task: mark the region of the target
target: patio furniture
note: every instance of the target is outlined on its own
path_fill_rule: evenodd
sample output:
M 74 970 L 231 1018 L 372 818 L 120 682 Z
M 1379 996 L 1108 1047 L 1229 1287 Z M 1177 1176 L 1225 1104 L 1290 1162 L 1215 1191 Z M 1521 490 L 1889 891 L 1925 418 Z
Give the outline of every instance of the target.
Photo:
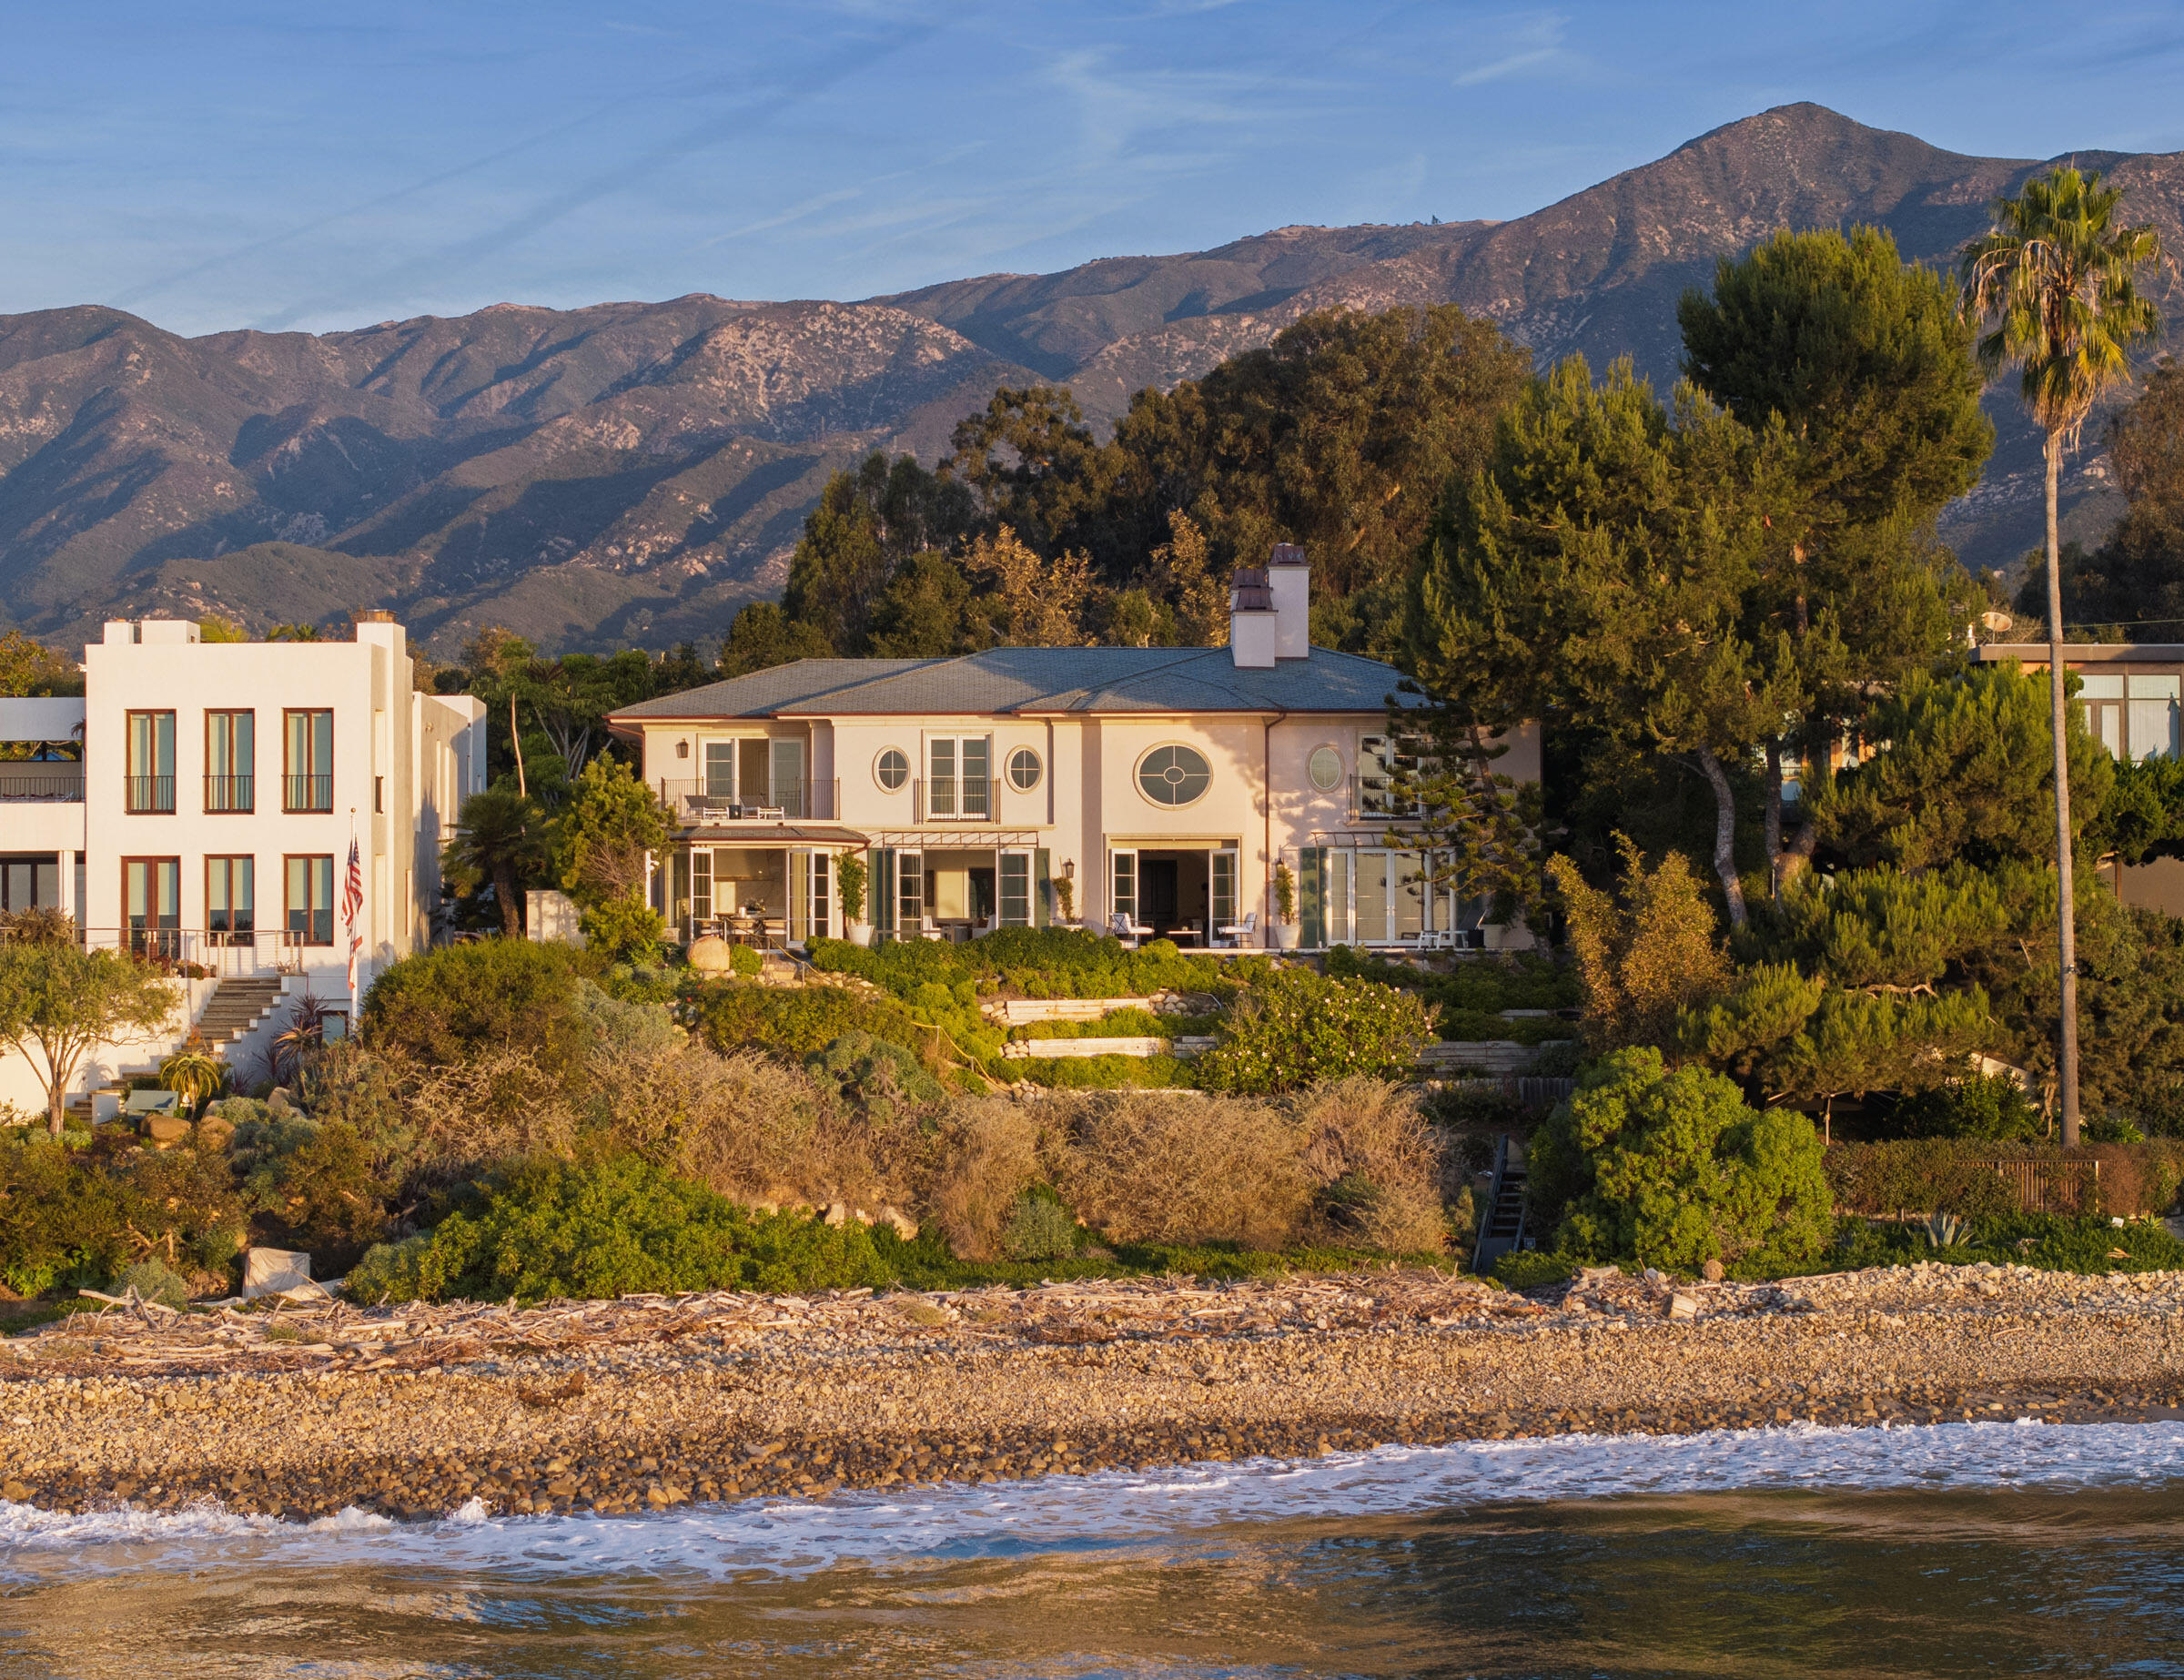
M 1254 910 L 1248 913 L 1240 923 L 1224 926 L 1218 929 L 1218 935 L 1236 948 L 1243 948 L 1256 935 L 1258 924 L 1258 912 Z
M 1140 940 L 1154 934 L 1152 927 L 1137 925 L 1131 917 L 1117 911 L 1110 916 L 1110 931 L 1128 947 L 1135 948 Z

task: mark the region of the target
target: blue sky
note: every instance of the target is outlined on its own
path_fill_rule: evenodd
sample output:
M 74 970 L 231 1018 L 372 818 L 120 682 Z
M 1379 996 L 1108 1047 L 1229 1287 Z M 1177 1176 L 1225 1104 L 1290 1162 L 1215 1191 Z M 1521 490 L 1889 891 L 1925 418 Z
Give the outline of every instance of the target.
M 1962 152 L 2042 157 L 2074 148 L 2184 150 L 2184 5 L 2111 5 L 2090 17 L 2048 4 L 1643 5 L 1290 4 L 1286 0 L 735 4 L 509 4 L 201 0 L 184 4 L 12 6 L 0 72 L 0 313 L 98 300 L 192 334 L 241 326 L 318 329 L 518 301 L 558 306 L 704 291 L 737 298 L 861 297 L 970 274 L 1054 269 L 1097 256 L 1198 248 L 1283 224 L 1509 218 L 1540 207 L 1742 115 L 1805 98 Z

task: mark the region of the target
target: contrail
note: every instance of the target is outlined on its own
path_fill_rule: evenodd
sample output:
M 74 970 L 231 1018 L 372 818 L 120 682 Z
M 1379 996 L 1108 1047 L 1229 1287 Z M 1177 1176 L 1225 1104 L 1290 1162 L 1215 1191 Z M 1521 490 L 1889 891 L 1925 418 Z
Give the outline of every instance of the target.
M 720 117 L 694 127 L 545 199 L 517 217 L 472 238 L 392 267 L 337 295 L 328 294 L 302 300 L 253 324 L 260 329 L 276 331 L 308 316 L 347 306 L 357 294 L 407 296 L 419 280 L 469 267 L 550 226 L 575 211 L 639 180 L 662 162 L 706 149 L 755 127 L 830 86 L 941 33 L 939 25 L 922 24 L 899 29 L 837 53 L 767 96 Z

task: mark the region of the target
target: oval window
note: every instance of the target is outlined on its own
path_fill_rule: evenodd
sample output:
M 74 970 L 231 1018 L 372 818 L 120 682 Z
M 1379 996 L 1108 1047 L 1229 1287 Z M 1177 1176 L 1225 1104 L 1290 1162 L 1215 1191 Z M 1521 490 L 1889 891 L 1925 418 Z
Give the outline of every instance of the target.
M 1007 774 L 1010 784 L 1016 791 L 1027 793 L 1036 789 L 1039 783 L 1042 770 L 1041 761 L 1036 750 L 1026 747 L 1016 749 L 1010 754 L 1007 762 Z
M 899 749 L 888 748 L 880 753 L 875 764 L 875 778 L 881 787 L 889 792 L 899 791 L 906 783 L 911 769 L 906 754 Z
M 1340 753 L 1331 745 L 1323 745 L 1312 751 L 1308 762 L 1308 772 L 1312 787 L 1322 793 L 1333 792 L 1340 784 L 1342 777 L 1342 763 Z
M 1178 807 L 1192 803 L 1206 792 L 1210 783 L 1210 766 L 1201 754 L 1188 746 L 1169 745 L 1153 749 L 1138 764 L 1138 780 L 1141 790 L 1149 800 L 1163 806 Z

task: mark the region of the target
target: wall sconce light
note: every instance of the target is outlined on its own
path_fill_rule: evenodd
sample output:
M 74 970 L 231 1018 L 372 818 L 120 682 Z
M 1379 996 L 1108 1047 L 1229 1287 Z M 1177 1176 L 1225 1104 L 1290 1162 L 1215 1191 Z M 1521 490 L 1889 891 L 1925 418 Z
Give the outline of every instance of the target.
M 1063 865 L 1063 874 L 1065 878 L 1074 882 L 1076 871 L 1074 860 L 1066 860 Z
M 677 741 L 676 747 L 676 758 L 681 759 L 687 759 L 690 754 L 690 744 L 688 739 Z

